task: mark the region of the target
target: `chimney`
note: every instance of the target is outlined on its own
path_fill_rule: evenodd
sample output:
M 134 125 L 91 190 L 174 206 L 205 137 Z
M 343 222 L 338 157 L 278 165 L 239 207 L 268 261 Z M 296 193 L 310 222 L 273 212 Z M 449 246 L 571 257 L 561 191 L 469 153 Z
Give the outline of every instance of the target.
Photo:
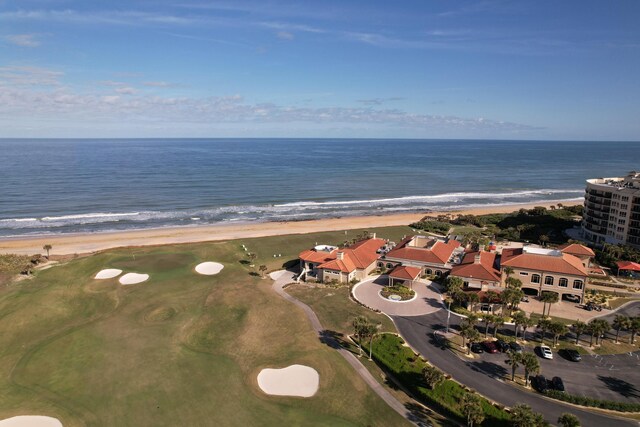
M 343 251 L 339 251 L 338 253 L 337 251 L 337 259 L 339 260 L 343 260 L 344 258 L 344 253 Z
M 481 257 L 481 253 L 479 252 L 475 255 L 474 260 L 474 264 L 480 264 Z

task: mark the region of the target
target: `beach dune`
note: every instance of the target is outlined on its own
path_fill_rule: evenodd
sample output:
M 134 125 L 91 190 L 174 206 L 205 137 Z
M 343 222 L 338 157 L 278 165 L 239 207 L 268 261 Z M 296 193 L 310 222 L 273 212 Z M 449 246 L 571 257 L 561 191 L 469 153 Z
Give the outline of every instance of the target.
M 90 253 L 119 247 L 140 246 L 216 241 L 290 234 L 297 234 L 365 228 L 406 225 L 419 220 L 427 214 L 438 215 L 438 211 L 427 213 L 410 213 L 390 215 L 334 218 L 292 222 L 281 222 L 210 225 L 136 230 L 117 232 L 74 234 L 20 238 L 12 238 L 0 239 L 0 253 L 29 254 L 41 253 L 44 244 L 52 245 L 52 254 L 59 255 Z M 522 208 L 529 209 L 535 206 L 543 206 L 547 207 L 561 203 L 568 206 L 582 204 L 582 201 L 570 200 L 557 200 L 543 203 L 535 203 L 491 206 L 439 213 L 448 214 L 469 214 L 480 215 L 490 213 L 508 213 Z

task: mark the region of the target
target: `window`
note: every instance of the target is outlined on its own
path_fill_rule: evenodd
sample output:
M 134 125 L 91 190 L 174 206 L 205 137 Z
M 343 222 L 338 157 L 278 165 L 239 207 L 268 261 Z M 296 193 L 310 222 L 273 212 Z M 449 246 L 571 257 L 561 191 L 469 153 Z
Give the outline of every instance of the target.
M 539 284 L 540 282 L 541 276 L 537 274 L 533 274 L 531 277 L 531 283 L 534 283 Z
M 544 284 L 546 285 L 553 286 L 554 284 L 554 280 L 553 276 L 545 276 Z
M 463 284 L 463 285 L 466 289 L 469 285 L 469 282 L 468 281 L 464 281 Z
M 440 277 L 442 274 L 442 272 L 438 270 L 436 270 L 435 273 L 436 276 Z
M 568 280 L 565 278 L 560 278 L 559 281 L 558 286 L 563 287 L 568 287 Z
M 518 273 L 522 276 L 527 276 L 530 274 L 527 272 L 520 272 Z
M 384 267 L 384 263 L 383 262 L 379 262 L 378 265 L 379 268 L 383 268 Z
M 432 274 L 432 270 L 430 269 L 426 269 L 426 273 L 427 275 L 431 275 Z
M 581 280 L 574 280 L 573 284 L 573 288 L 576 289 L 582 289 L 583 287 L 583 281 Z
M 386 267 L 389 269 L 393 268 L 393 264 L 389 263 L 387 263 Z

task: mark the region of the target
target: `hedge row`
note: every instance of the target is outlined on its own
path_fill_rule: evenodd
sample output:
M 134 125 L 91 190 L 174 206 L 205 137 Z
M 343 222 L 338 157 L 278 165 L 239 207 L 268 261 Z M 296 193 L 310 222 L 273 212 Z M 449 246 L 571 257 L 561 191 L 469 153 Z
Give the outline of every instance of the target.
M 566 393 L 555 390 L 549 390 L 545 393 L 550 397 L 563 401 L 583 406 L 592 407 L 623 412 L 640 412 L 640 404 L 636 403 L 611 401 L 595 399 L 584 396 L 571 395 Z

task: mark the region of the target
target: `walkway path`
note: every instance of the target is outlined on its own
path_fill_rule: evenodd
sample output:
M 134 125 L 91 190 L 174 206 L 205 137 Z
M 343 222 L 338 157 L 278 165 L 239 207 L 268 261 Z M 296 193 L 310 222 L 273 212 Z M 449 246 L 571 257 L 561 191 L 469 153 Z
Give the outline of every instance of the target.
M 362 364 L 354 354 L 347 350 L 341 347 L 339 343 L 331 336 L 326 333 L 317 316 L 310 307 L 293 297 L 284 290 L 284 286 L 294 281 L 295 273 L 284 270 L 269 273 L 271 278 L 274 282 L 272 288 L 274 291 L 284 298 L 302 309 L 311 322 L 312 327 L 316 332 L 322 341 L 338 351 L 377 395 L 382 399 L 393 409 L 410 422 L 415 423 L 415 416 L 398 400 L 385 389 L 371 374 Z

